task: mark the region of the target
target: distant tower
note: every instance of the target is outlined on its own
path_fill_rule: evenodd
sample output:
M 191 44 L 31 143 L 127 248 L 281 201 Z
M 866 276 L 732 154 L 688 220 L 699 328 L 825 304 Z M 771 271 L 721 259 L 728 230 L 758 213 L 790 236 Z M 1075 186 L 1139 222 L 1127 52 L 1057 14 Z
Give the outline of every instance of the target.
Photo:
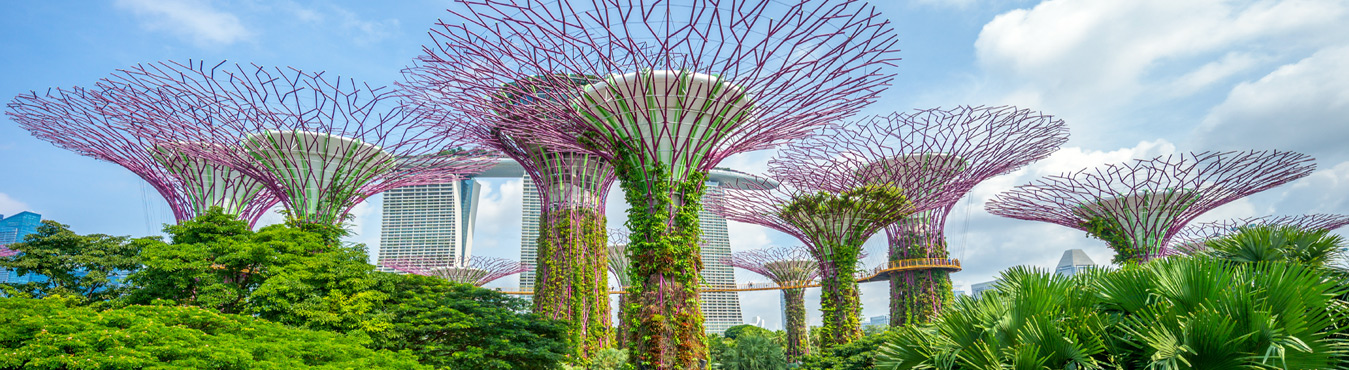
M 4 247 L 10 244 L 22 242 L 25 236 L 37 232 L 37 228 L 41 223 L 41 215 L 26 211 L 7 217 L 0 215 L 0 256 L 6 256 L 17 253 Z M 0 268 L 0 283 L 26 283 L 32 274 L 20 276 L 11 270 Z
M 440 184 L 418 185 L 392 189 L 384 193 L 378 260 L 418 257 L 441 259 L 449 261 L 455 266 L 463 266 L 465 261 L 471 256 L 473 227 L 477 209 L 477 199 L 481 188 L 474 178 Z M 391 272 L 390 268 L 380 267 L 382 271 Z
M 1097 267 L 1082 249 L 1072 249 L 1064 252 L 1063 255 L 1055 269 L 1055 274 L 1066 276 L 1072 276 L 1076 274 Z

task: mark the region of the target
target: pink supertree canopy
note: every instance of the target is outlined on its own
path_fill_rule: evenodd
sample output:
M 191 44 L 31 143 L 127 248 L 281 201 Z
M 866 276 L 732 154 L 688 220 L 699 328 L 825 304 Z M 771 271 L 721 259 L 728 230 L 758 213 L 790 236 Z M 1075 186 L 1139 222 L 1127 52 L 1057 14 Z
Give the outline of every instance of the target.
M 634 343 L 634 362 L 660 368 L 691 368 L 706 356 L 696 287 L 701 264 L 698 259 L 697 220 L 678 215 L 696 211 L 702 192 L 702 176 L 728 155 L 769 147 L 805 135 L 816 126 L 847 117 L 871 102 L 893 77 L 885 68 L 897 60 L 894 31 L 872 6 L 848 0 L 818 0 L 775 2 L 744 0 L 647 1 L 611 0 L 542 2 L 519 0 L 511 1 L 463 1 L 467 9 L 431 31 L 433 41 L 410 73 L 435 82 L 434 93 L 469 119 L 489 123 L 502 115 L 499 102 L 528 97 L 528 110 L 513 114 L 547 119 L 503 120 L 503 131 L 557 151 L 586 151 L 612 162 L 628 194 L 634 241 L 629 246 L 635 278 L 629 303 L 644 307 L 635 323 L 640 343 Z M 666 228 L 645 227 L 663 222 Z
M 1193 254 L 1206 248 L 1204 244 L 1208 240 L 1225 236 L 1246 227 L 1269 225 L 1285 225 L 1315 231 L 1330 231 L 1349 224 L 1349 215 L 1333 214 L 1307 214 L 1301 215 L 1250 217 L 1192 224 L 1181 229 L 1168 245 L 1167 252 L 1183 254 Z
M 936 206 L 885 226 L 889 242 L 889 259 L 894 266 L 929 259 L 946 259 L 950 257 L 944 233 L 945 221 L 954 205 L 972 188 L 986 179 L 1013 171 L 1053 153 L 1068 139 L 1068 131 L 1062 120 L 1034 111 L 1012 107 L 962 107 L 926 109 L 858 120 L 848 124 L 827 126 L 821 133 L 785 147 L 778 160 L 793 164 L 771 167 L 775 176 L 802 186 L 813 184 L 829 184 L 828 178 L 844 176 L 863 168 L 904 173 L 903 189 L 910 199 L 932 198 Z M 898 326 L 933 320 L 944 304 L 951 299 L 951 285 L 947 270 L 928 269 L 891 272 L 891 324 Z
M 384 260 L 379 262 L 380 266 L 406 273 L 440 278 L 454 282 L 474 285 L 479 287 L 501 278 L 527 271 L 531 269 L 529 265 L 506 259 L 490 257 L 474 256 L 462 265 L 456 264 L 456 260 L 445 258 L 432 258 L 414 257 Z
M 752 271 L 768 278 L 783 288 L 782 292 L 785 305 L 787 338 L 786 355 L 791 359 L 795 359 L 810 352 L 804 305 L 804 286 L 811 284 L 820 277 L 818 265 L 806 248 L 797 246 L 781 248 L 753 250 L 734 253 L 724 258 L 724 262 L 728 265 Z
M 1163 248 L 1183 227 L 1200 214 L 1232 201 L 1309 175 L 1315 167 L 1310 157 L 1296 152 L 1275 151 L 1187 153 L 1137 160 L 1043 178 L 998 195 L 985 206 L 990 213 L 1013 218 L 1054 223 L 1084 231 L 1109 243 L 1117 252 L 1116 262 L 1147 260 L 1165 254 Z
M 125 102 L 116 98 L 122 94 L 134 93 L 124 85 L 113 83 L 125 77 L 122 72 L 100 82 L 95 88 L 53 89 L 43 93 L 32 92 L 18 96 L 8 104 L 8 115 L 22 127 L 38 138 L 79 154 L 116 164 L 136 174 L 149 184 L 166 200 L 178 221 L 192 219 L 215 205 L 251 224 L 279 201 L 274 192 L 267 190 L 263 182 L 240 171 L 213 163 L 198 155 L 198 150 L 178 150 L 184 146 L 202 145 L 186 141 L 176 142 L 171 139 L 173 132 L 162 132 L 154 128 L 171 120 L 197 121 L 203 116 L 219 117 L 220 106 L 198 99 L 173 100 L 174 106 L 160 106 L 161 101 L 142 100 Z M 132 114 L 152 110 L 161 110 L 165 114 L 150 121 Z
M 464 175 L 478 172 L 494 163 L 493 154 L 471 148 L 468 138 L 446 134 L 435 125 L 438 118 L 423 110 L 403 107 L 402 95 L 389 88 L 372 86 L 341 77 L 298 70 L 222 63 L 211 65 L 192 61 L 145 64 L 128 69 L 116 84 L 136 93 L 118 95 L 126 105 L 139 103 L 160 108 L 129 112 L 141 124 L 142 131 L 159 134 L 158 139 L 178 144 L 178 152 L 230 167 L 262 182 L 280 197 L 293 221 L 334 224 L 342 221 L 351 207 L 368 197 L 394 187 L 451 182 Z M 175 101 L 210 101 L 215 110 L 203 113 L 209 119 L 182 113 Z

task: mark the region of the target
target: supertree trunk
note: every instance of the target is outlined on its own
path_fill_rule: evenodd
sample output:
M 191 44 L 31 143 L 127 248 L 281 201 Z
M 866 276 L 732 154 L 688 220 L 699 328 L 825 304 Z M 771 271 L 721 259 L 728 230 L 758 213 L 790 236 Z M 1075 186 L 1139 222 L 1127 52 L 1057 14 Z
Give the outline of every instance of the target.
M 809 334 L 805 315 L 804 288 L 783 289 L 782 293 L 786 304 L 787 340 L 787 346 L 786 355 L 789 361 L 794 361 L 810 353 L 810 347 Z
M 701 231 L 698 218 L 706 173 L 692 171 L 684 181 L 672 182 L 664 164 L 639 169 L 634 167 L 641 161 L 631 160 L 615 166 L 630 207 L 628 212 L 629 242 L 626 248 L 631 262 L 628 272 L 633 285 L 628 290 L 626 320 L 633 328 L 628 345 L 640 368 L 679 369 L 698 369 L 707 356 L 701 309 L 698 294 L 702 264 L 699 242 Z
M 588 358 L 598 350 L 608 347 L 610 335 L 610 322 L 607 280 L 607 238 L 603 213 L 592 209 L 578 208 L 546 211 L 542 216 L 538 250 L 536 294 L 533 301 L 534 313 L 550 318 L 569 322 L 571 326 L 570 338 L 580 358 Z
M 630 331 L 631 327 L 627 324 L 628 311 L 626 294 L 620 294 L 618 300 L 619 311 L 618 316 L 618 321 L 615 326 L 614 336 L 615 348 L 627 349 L 630 341 Z
M 910 270 L 892 272 L 890 278 L 891 292 L 890 309 L 891 325 L 896 327 L 931 322 L 953 298 L 952 287 L 948 270 L 934 269 Z M 891 265 L 907 260 L 936 258 L 945 259 L 950 257 L 942 230 L 950 206 L 939 209 L 915 214 L 887 228 Z
M 822 346 L 826 348 L 851 342 L 862 337 L 859 318 L 861 310 L 858 283 L 855 277 L 857 257 L 849 257 L 849 254 L 839 253 L 831 260 L 820 264 L 821 274 L 821 305 L 823 324 L 821 328 Z

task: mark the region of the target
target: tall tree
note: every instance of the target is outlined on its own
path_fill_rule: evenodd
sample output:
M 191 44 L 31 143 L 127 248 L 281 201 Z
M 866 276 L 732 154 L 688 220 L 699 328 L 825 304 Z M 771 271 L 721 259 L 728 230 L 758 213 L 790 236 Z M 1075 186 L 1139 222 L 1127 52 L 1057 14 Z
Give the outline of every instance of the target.
M 0 267 L 12 269 L 19 274 L 36 274 L 42 276 L 25 283 L 9 285 L 21 292 L 37 297 L 60 295 L 80 296 L 87 302 L 102 301 L 121 296 L 128 288 L 117 281 L 119 275 L 134 270 L 140 266 L 138 254 L 142 246 L 156 241 L 148 238 L 135 239 L 125 236 L 112 236 L 101 234 L 79 235 L 70 230 L 69 226 L 45 219 L 35 233 L 26 236 L 23 242 L 9 245 L 10 249 L 19 253 L 6 257 L 0 257 Z

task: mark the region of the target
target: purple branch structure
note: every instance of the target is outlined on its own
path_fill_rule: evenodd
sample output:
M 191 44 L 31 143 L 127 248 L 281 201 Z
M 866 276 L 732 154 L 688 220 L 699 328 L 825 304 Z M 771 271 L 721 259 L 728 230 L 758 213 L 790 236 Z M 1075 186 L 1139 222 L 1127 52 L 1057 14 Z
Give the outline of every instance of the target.
M 286 69 L 239 65 L 190 63 L 164 62 L 140 65 L 126 71 L 120 85 L 148 93 L 125 97 L 125 101 L 148 100 L 143 105 L 154 109 L 131 112 L 136 119 L 146 123 L 142 129 L 183 145 L 174 148 L 185 155 L 228 166 L 260 181 L 281 198 L 291 222 L 299 224 L 336 224 L 345 220 L 350 209 L 368 197 L 395 187 L 449 182 L 486 168 L 494 162 L 493 154 L 467 148 L 467 138 L 445 134 L 434 125 L 436 117 L 421 109 L 405 108 L 399 99 L 403 96 L 389 88 L 361 84 L 337 76 Z M 209 101 L 218 111 L 205 113 L 206 118 L 185 114 L 174 101 Z
M 1223 237 L 1244 228 L 1264 225 L 1293 226 L 1300 229 L 1316 231 L 1330 231 L 1349 224 L 1349 215 L 1333 214 L 1308 214 L 1300 215 L 1252 217 L 1194 224 L 1184 227 L 1171 241 L 1167 249 L 1168 253 L 1187 254 L 1195 254 L 1207 249 L 1206 242 L 1213 239 Z
M 628 0 L 465 1 L 466 8 L 454 23 L 442 23 L 430 32 L 433 40 L 418 65 L 435 71 L 446 103 L 473 120 L 491 122 L 499 115 L 498 96 L 533 96 L 542 90 L 550 98 L 531 101 L 531 114 L 549 119 L 506 121 L 503 128 L 514 137 L 530 136 L 531 141 L 559 152 L 586 151 L 605 158 L 614 166 L 631 206 L 628 223 L 633 233 L 628 249 L 634 263 L 629 270 L 634 283 L 628 297 L 632 326 L 632 362 L 643 368 L 684 369 L 697 367 L 706 357 L 698 295 L 700 263 L 697 218 L 706 172 L 732 154 L 767 148 L 807 134 L 815 127 L 847 117 L 873 101 L 894 76 L 884 70 L 896 61 L 894 30 L 871 5 L 845 0 L 814 0 L 775 2 L 744 0 L 695 0 L 677 3 Z
M 1049 222 L 1085 231 L 1092 236 L 1105 241 L 1117 252 L 1115 263 L 1145 261 L 1165 254 L 1164 246 L 1189 222 L 1205 212 L 1232 201 L 1309 175 L 1315 167 L 1310 157 L 1300 153 L 1283 151 L 1247 151 L 1243 152 L 1208 152 L 1179 154 L 1134 161 L 1046 177 L 1000 194 L 986 204 L 986 209 L 992 214 L 1019 219 Z
M 802 356 L 810 353 L 804 301 L 804 287 L 816 281 L 820 277 L 818 265 L 805 247 L 788 247 L 784 248 L 754 250 L 734 253 L 724 259 L 725 264 L 755 272 L 768 278 L 781 287 L 785 305 L 787 328 L 787 343 L 786 354 L 790 361 L 795 361 Z
M 713 210 L 733 220 L 770 227 L 796 237 L 804 243 L 819 265 L 821 276 L 823 317 L 822 342 L 826 347 L 851 342 L 861 336 L 858 318 L 860 307 L 856 275 L 863 245 L 874 234 L 914 213 L 932 210 L 954 202 L 965 191 L 938 191 L 946 188 L 967 189 L 971 180 L 957 177 L 957 170 L 967 165 L 963 159 L 938 153 L 894 153 L 883 150 L 824 150 L 815 146 L 827 138 L 814 137 L 791 143 L 769 163 L 769 172 L 783 185 L 771 190 L 727 190 L 722 201 L 709 205 Z M 899 116 L 864 118 L 852 126 L 830 126 L 819 134 L 823 136 L 845 131 L 847 127 L 864 127 Z M 841 141 L 834 149 L 852 146 Z
M 195 120 L 202 114 L 215 115 L 221 107 L 202 100 L 185 99 L 176 102 L 170 117 L 149 122 L 133 115 L 138 112 L 160 109 L 157 101 L 144 100 L 122 101 L 117 97 L 136 94 L 135 90 L 117 82 L 127 78 L 127 73 L 117 73 L 91 88 L 52 89 L 43 94 L 32 92 L 18 96 L 8 104 L 8 115 L 22 127 L 38 138 L 75 153 L 116 164 L 136 174 L 154 188 L 166 200 L 177 221 L 192 219 L 213 207 L 221 207 L 224 211 L 252 224 L 278 202 L 278 198 L 261 181 L 242 172 L 209 161 L 199 155 L 200 150 L 180 150 L 185 147 L 204 145 L 196 142 L 172 140 L 170 132 L 159 132 L 152 128 L 169 120 Z
M 497 115 L 486 120 L 457 117 L 452 103 L 442 98 L 453 94 L 441 90 L 440 76 L 446 73 L 429 66 L 408 68 L 404 86 L 418 106 L 446 119 L 440 120 L 450 135 L 466 136 L 481 146 L 505 153 L 520 164 L 532 179 L 542 203 L 537 261 L 525 261 L 536 265 L 537 281 L 533 299 L 533 313 L 570 323 L 570 335 L 580 358 L 586 358 L 610 345 L 610 317 L 606 267 L 607 247 L 605 231 L 605 201 L 615 178 L 614 169 L 603 158 L 587 152 L 571 150 L 558 151 L 531 141 L 528 135 L 511 135 L 503 126 L 528 126 L 551 119 L 546 115 L 533 114 L 535 102 L 551 98 L 546 86 L 528 87 L 533 78 L 512 83 L 535 91 L 528 95 L 496 95 Z M 590 83 L 585 79 L 578 79 L 577 84 Z
M 453 282 L 473 285 L 479 287 L 501 278 L 531 270 L 529 265 L 506 259 L 490 257 L 475 256 L 470 258 L 462 265 L 457 265 L 453 259 L 439 258 L 422 258 L 418 257 L 394 259 L 380 261 L 380 266 L 406 273 L 440 278 Z
M 827 178 L 842 176 L 863 166 L 891 166 L 890 170 L 913 171 L 917 176 L 904 189 L 911 198 L 922 192 L 938 199 L 936 208 L 916 213 L 886 227 L 890 266 L 933 265 L 921 261 L 950 259 L 944 232 L 945 222 L 952 208 L 972 188 L 986 179 L 1013 171 L 1052 154 L 1068 139 L 1068 133 L 1063 121 L 1034 111 L 1012 107 L 961 107 L 951 109 L 925 109 L 856 121 L 849 124 L 830 126 L 818 135 L 786 147 L 780 157 L 798 165 L 773 167 L 773 175 L 804 186 L 811 184 L 828 184 Z M 890 273 L 891 293 L 891 324 L 897 326 L 930 322 L 953 297 L 949 269 L 900 269 Z

